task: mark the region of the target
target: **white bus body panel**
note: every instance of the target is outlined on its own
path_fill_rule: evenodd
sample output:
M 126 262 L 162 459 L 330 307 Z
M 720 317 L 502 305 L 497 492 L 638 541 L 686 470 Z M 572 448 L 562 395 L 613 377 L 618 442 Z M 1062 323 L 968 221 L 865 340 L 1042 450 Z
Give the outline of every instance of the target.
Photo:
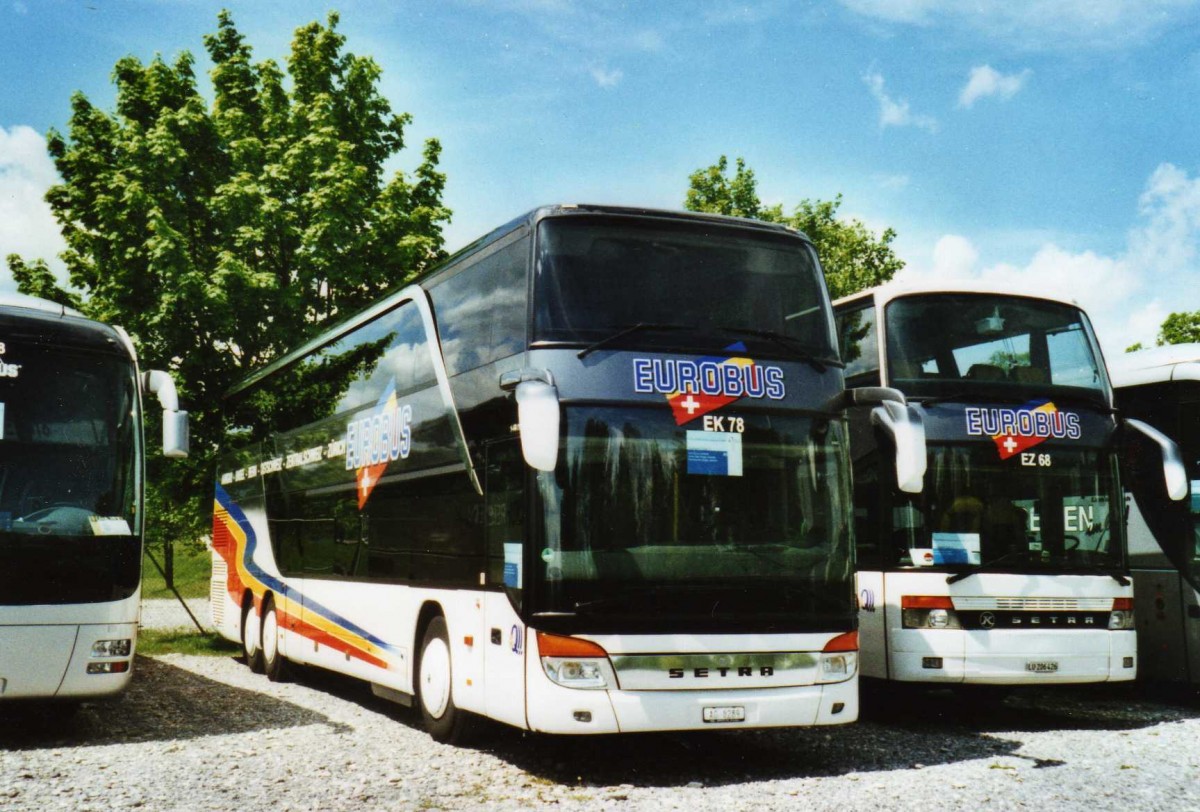
M 131 677 L 140 599 L 140 589 L 126 599 L 107 603 L 0 607 L 0 700 L 49 698 L 100 697 L 119 693 L 127 687 Z M 91 652 L 94 642 L 111 639 L 131 639 L 130 657 L 91 658 Z M 89 662 L 126 661 L 131 665 L 124 673 L 104 674 L 87 674 Z M 37 624 L 28 623 L 31 612 L 36 614 Z
M 945 572 L 859 573 L 861 673 L 868 677 L 928 683 L 1031 684 L 1125 681 L 1135 679 L 1137 667 L 1126 667 L 1126 658 L 1136 665 L 1136 634 L 1133 630 L 1110 631 L 1106 628 L 993 629 L 989 630 L 933 629 L 905 629 L 902 625 L 901 596 L 947 596 L 970 601 L 974 609 L 985 609 L 988 602 L 1006 599 L 1026 600 L 1032 606 L 1052 604 L 1066 611 L 1108 611 L 1114 598 L 1132 598 L 1134 589 L 1107 576 L 1068 576 L 980 573 L 947 585 Z M 1058 664 L 1054 674 L 1027 671 L 1027 664 L 1048 661 Z M 941 669 L 925 668 L 924 658 L 942 658 Z

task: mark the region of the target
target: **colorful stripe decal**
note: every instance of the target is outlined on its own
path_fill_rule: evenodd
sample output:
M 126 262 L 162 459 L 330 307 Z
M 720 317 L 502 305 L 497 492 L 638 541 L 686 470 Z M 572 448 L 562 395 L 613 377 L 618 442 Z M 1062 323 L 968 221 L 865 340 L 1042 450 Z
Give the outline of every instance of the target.
M 221 486 L 217 484 L 214 508 L 213 547 L 226 560 L 228 572 L 227 588 L 236 605 L 241 603 L 241 597 L 246 589 L 253 593 L 255 605 L 261 607 L 262 598 L 268 591 L 273 593 L 281 624 L 290 631 L 381 668 L 400 668 L 400 650 L 316 601 L 299 594 L 295 588 L 263 570 L 253 559 L 258 543 L 258 537 L 243 510 Z

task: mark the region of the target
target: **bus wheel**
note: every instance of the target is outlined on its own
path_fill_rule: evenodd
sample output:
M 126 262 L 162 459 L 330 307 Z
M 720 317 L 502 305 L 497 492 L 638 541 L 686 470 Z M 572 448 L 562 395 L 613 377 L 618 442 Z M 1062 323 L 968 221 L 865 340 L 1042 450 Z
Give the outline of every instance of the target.
M 275 682 L 287 681 L 288 673 L 288 664 L 285 657 L 280 653 L 278 644 L 279 638 L 278 616 L 273 601 L 269 601 L 262 622 L 261 654 L 265 673 L 270 681 Z
M 254 609 L 253 600 L 249 599 L 243 608 L 242 619 L 242 645 L 244 658 L 247 665 L 253 673 L 262 673 L 264 669 L 262 651 L 260 643 L 261 638 L 260 621 L 258 615 Z
M 459 742 L 464 738 L 467 726 L 467 714 L 455 706 L 453 699 L 451 658 L 447 628 L 443 617 L 439 616 L 432 619 L 426 629 L 417 668 L 418 675 L 416 689 L 418 704 L 424 727 L 434 740 L 446 743 Z

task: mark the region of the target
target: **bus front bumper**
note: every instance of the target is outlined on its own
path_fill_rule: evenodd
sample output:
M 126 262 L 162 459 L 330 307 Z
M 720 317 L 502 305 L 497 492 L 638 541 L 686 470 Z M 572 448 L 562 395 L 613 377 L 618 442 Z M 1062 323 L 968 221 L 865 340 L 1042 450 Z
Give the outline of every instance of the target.
M 66 699 L 110 696 L 121 692 L 128 686 L 131 676 L 137 626 L 133 623 L 113 624 L 0 626 L 0 701 L 27 699 Z M 93 648 L 98 642 L 108 640 L 129 640 L 129 653 L 122 656 L 93 656 Z
M 1098 629 L 1085 631 L 1013 631 L 909 630 L 893 631 L 889 655 L 889 677 L 899 681 L 935 683 L 1020 684 L 1083 683 L 1130 681 L 1136 677 L 1136 631 L 1111 631 Z
M 846 724 L 856 721 L 858 716 L 858 677 L 854 676 L 843 682 L 828 684 L 779 688 L 657 691 L 585 690 L 566 688 L 544 680 L 536 680 L 536 696 L 531 692 L 527 706 L 529 727 L 534 731 L 557 734 L 597 734 L 601 733 L 736 729 Z

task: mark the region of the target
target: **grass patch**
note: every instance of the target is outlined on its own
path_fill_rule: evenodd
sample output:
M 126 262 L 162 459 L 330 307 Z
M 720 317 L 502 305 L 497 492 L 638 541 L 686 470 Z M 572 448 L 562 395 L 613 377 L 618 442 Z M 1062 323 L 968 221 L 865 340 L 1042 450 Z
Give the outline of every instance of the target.
M 211 571 L 211 553 L 206 549 L 195 551 L 179 545 L 174 547 L 173 558 L 173 571 L 175 587 L 184 598 L 199 598 L 208 596 Z M 173 594 L 167 587 L 163 578 L 158 569 L 148 558 L 144 557 L 143 564 L 142 597 L 151 599 L 160 598 L 174 598 Z M 155 560 L 165 567 L 162 550 L 156 549 L 151 552 Z
M 202 633 L 192 630 L 165 630 L 143 629 L 138 633 L 137 653 L 152 656 L 172 653 L 217 656 L 227 656 L 241 652 L 238 644 L 229 641 L 215 633 Z

